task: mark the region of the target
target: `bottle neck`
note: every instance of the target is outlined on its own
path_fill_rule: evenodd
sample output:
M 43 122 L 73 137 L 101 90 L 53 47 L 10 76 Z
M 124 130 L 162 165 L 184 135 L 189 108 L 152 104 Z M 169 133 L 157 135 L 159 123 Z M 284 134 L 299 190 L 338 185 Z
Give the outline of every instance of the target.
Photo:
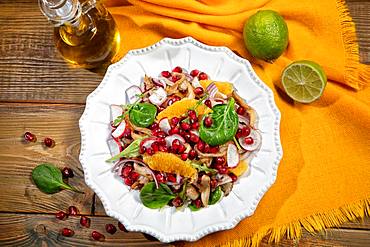
M 67 22 L 77 27 L 79 19 L 82 14 L 82 9 L 79 0 L 39 0 L 39 5 L 42 12 L 53 25 L 58 26 L 64 25 Z

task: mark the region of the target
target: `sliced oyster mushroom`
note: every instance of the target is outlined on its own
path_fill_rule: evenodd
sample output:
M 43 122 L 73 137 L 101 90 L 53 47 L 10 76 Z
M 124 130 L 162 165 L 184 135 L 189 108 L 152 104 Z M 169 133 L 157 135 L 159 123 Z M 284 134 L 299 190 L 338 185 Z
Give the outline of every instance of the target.
M 193 186 L 189 184 L 188 186 L 187 184 L 186 191 L 186 196 L 190 198 L 192 200 L 194 200 L 198 198 L 199 197 L 199 193 L 194 186 Z
M 218 185 L 222 185 L 232 182 L 232 178 L 229 175 L 225 174 L 217 174 L 216 177 L 218 184 Z
M 249 117 L 249 123 L 253 128 L 257 128 L 258 121 L 258 117 L 254 109 L 247 104 L 244 100 L 244 99 L 239 96 L 234 90 L 232 94 L 238 104 L 244 108 L 245 108 L 247 113 Z
M 140 176 L 138 180 L 139 183 L 142 184 L 146 184 L 151 180 L 149 178 L 144 176 Z
M 205 207 L 208 206 L 210 193 L 210 177 L 206 175 L 204 175 L 201 177 L 200 188 L 201 196 L 201 200 L 203 204 Z
M 154 83 L 152 82 L 151 78 L 146 75 L 144 77 L 144 85 L 145 91 L 146 91 L 154 87 Z
M 186 97 L 186 98 L 193 99 L 195 98 L 195 94 L 193 88 L 189 82 L 187 82 L 187 92 L 188 90 Z
M 135 172 L 136 172 L 141 175 L 144 176 L 150 176 L 151 174 L 151 170 L 150 172 L 149 168 L 142 166 L 138 165 L 140 164 L 134 163 L 133 167 L 134 167 Z
M 224 192 L 224 196 L 227 196 L 231 191 L 233 187 L 233 183 L 231 182 L 224 184 L 221 186 L 221 188 Z
M 212 162 L 212 157 L 203 157 L 205 158 L 201 158 L 199 161 L 203 164 L 204 164 L 208 167 L 210 167 Z

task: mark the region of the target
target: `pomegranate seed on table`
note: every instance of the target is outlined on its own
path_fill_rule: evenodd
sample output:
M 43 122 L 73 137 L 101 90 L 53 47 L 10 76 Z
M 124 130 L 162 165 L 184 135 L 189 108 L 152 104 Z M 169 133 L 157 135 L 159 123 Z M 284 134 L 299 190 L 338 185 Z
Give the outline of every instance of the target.
M 61 211 L 59 211 L 59 212 L 55 214 L 56 218 L 60 220 L 63 220 L 67 218 L 68 216 L 65 212 Z
M 250 127 L 246 126 L 242 128 L 242 132 L 243 136 L 248 136 L 249 135 L 251 131 Z
M 48 137 L 47 137 L 45 138 L 44 139 L 44 145 L 47 147 L 51 148 L 55 146 L 55 141 L 52 139 Z
M 191 127 L 189 123 L 182 121 L 180 125 L 183 130 L 189 130 Z
M 194 200 L 193 203 L 196 208 L 200 208 L 202 204 L 201 199 L 197 198 L 199 199 Z
M 25 140 L 29 142 L 36 142 L 37 140 L 36 135 L 35 135 L 30 132 L 25 132 L 24 137 Z
M 211 127 L 213 123 L 213 121 L 211 117 L 207 116 L 208 117 L 205 117 L 204 121 L 204 125 L 207 127 Z
M 200 127 L 199 122 L 195 122 L 191 124 L 191 128 L 196 130 L 199 129 L 199 125 Z
M 236 111 L 238 113 L 236 114 L 243 115 L 244 115 L 246 111 L 244 107 L 240 106 L 239 106 Z
M 133 183 L 132 179 L 128 177 L 126 177 L 125 179 L 124 177 L 124 182 L 126 185 L 131 186 Z
M 199 136 L 195 135 L 197 134 L 191 133 L 190 134 L 190 138 L 189 138 L 191 142 L 196 143 L 198 143 L 200 139 Z
M 66 237 L 70 237 L 74 235 L 74 231 L 72 229 L 66 228 L 64 228 L 61 230 L 61 234 Z
M 174 126 L 175 126 L 179 123 L 180 119 L 177 117 L 173 117 L 172 119 L 171 117 L 170 123 Z
M 208 99 L 204 101 L 204 103 L 207 107 L 212 108 L 212 104 L 210 100 Z
M 113 235 L 117 230 L 117 228 L 112 224 L 106 224 L 105 228 L 107 232 Z
M 174 134 L 178 134 L 180 130 L 179 127 L 175 127 L 171 129 L 170 128 L 169 134 L 172 134 L 170 135 Z
M 249 137 L 248 137 L 246 138 L 245 138 L 244 142 L 246 143 L 244 144 L 250 145 L 254 143 L 254 142 L 253 138 Z
M 127 230 L 121 222 L 118 222 L 118 227 L 121 231 L 128 232 Z
M 182 155 L 181 153 L 181 158 L 184 162 L 185 161 L 188 159 L 188 154 L 187 153 L 183 153 Z
M 200 95 L 204 93 L 204 91 L 202 87 L 198 87 L 194 89 L 194 93 L 197 95 Z
M 124 177 L 128 177 L 131 172 L 132 172 L 133 168 L 132 166 L 125 166 L 121 171 L 121 176 Z
M 176 198 L 172 200 L 172 205 L 176 207 L 177 207 L 181 206 L 183 202 L 181 198 L 180 197 L 176 197 Z
M 229 173 L 228 175 L 229 175 L 233 182 L 235 182 L 237 180 L 237 176 L 233 173 Z
M 74 174 L 72 169 L 68 167 L 64 167 L 62 170 L 62 174 L 63 178 L 70 178 L 74 177 Z
M 140 174 L 136 172 L 131 172 L 129 176 L 132 181 L 137 181 L 137 180 L 140 176 Z
M 74 216 L 78 214 L 79 213 L 77 208 L 74 206 L 70 206 L 68 209 L 68 214 Z
M 173 72 L 182 73 L 182 68 L 180 66 L 176 66 L 172 71 Z
M 208 79 L 208 75 L 206 73 L 202 72 L 198 75 L 198 79 L 201 80 L 207 80 Z
M 97 231 L 92 231 L 91 236 L 94 240 L 99 241 L 103 241 L 105 240 L 105 236 L 99 232 Z
M 161 74 L 163 77 L 168 78 L 172 75 L 171 74 L 169 71 L 162 71 Z
M 81 226 L 88 228 L 90 227 L 91 222 L 90 218 L 89 218 L 86 216 L 81 216 L 80 221 Z
M 195 69 L 191 71 L 190 74 L 192 77 L 196 77 L 199 73 L 199 70 Z
M 158 123 L 155 123 L 151 124 L 149 128 L 152 130 L 157 129 L 159 128 L 159 124 Z
M 193 149 L 189 151 L 188 156 L 189 159 L 192 160 L 196 157 L 197 154 L 195 150 L 193 150 Z

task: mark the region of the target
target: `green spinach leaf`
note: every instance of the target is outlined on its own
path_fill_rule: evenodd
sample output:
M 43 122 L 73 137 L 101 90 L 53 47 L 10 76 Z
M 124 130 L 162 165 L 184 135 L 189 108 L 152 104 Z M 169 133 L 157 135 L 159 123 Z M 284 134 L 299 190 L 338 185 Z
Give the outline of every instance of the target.
M 216 203 L 222 198 L 223 194 L 223 193 L 220 186 L 218 186 L 210 195 L 209 201 L 209 205 L 212 205 Z
M 213 107 L 213 111 L 210 115 L 213 121 L 212 126 L 208 128 L 204 125 L 204 121 L 201 121 L 201 124 L 199 132 L 200 138 L 205 142 L 213 146 L 220 145 L 232 140 L 236 133 L 238 128 L 238 117 L 236 112 L 234 108 L 235 101 L 232 97 L 228 103 L 228 104 L 217 105 Z
M 121 152 L 118 154 L 107 160 L 105 161 L 108 162 L 112 162 L 117 160 L 123 157 L 128 158 L 138 157 L 141 154 L 139 153 L 140 147 L 140 143 L 144 137 L 143 138 L 139 138 L 135 140 Z
M 75 188 L 63 182 L 61 170 L 51 164 L 41 164 L 32 170 L 32 178 L 37 187 L 43 192 L 45 193 L 52 194 L 58 192 L 63 189 L 65 189 L 81 193 L 83 193 Z
M 145 127 L 143 128 L 150 126 L 154 121 L 157 113 L 157 109 L 153 104 L 147 103 L 138 103 L 131 108 L 129 112 L 130 121 L 135 125 L 139 127 Z
M 170 188 L 165 184 L 161 183 L 159 184 L 159 188 L 157 189 L 154 182 L 148 182 L 142 189 L 140 193 L 140 198 L 143 204 L 147 207 L 152 209 L 156 209 L 161 208 L 168 204 L 170 200 L 174 199 L 176 197 L 172 192 Z

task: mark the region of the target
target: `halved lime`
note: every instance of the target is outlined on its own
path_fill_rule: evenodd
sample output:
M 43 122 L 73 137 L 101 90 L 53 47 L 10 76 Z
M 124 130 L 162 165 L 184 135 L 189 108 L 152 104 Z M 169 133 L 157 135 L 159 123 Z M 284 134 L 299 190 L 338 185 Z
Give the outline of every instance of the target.
M 327 79 L 323 69 L 320 65 L 312 61 L 303 60 L 294 62 L 285 68 L 282 74 L 282 83 L 285 90 L 288 95 L 294 100 L 301 103 L 308 103 L 312 102 L 317 99 L 322 95 L 327 82 Z

